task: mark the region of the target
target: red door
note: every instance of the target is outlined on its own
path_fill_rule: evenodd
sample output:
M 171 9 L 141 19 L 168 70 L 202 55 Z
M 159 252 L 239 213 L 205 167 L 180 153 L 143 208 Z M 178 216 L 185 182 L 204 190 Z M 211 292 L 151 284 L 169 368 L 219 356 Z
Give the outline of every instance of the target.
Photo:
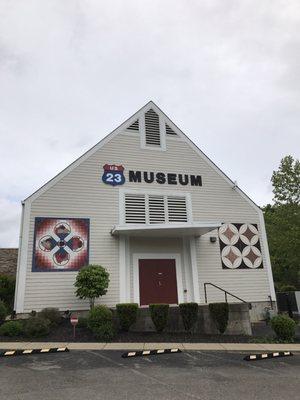
M 139 259 L 139 275 L 140 297 L 140 305 L 148 305 L 152 303 L 156 303 L 177 304 L 178 302 L 177 285 L 175 259 Z

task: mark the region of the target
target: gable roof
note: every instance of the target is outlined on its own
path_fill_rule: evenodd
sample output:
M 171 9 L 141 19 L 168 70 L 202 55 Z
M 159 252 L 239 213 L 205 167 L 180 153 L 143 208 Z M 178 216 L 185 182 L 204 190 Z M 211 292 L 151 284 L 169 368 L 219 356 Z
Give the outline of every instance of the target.
M 71 171 L 87 159 L 93 154 L 100 149 L 107 143 L 131 125 L 147 111 L 151 108 L 164 118 L 165 122 L 179 137 L 183 138 L 196 153 L 202 158 L 233 188 L 253 207 L 257 210 L 261 211 L 258 205 L 236 185 L 206 154 L 201 151 L 195 143 L 193 143 L 191 139 L 181 131 L 179 127 L 172 121 L 169 118 L 153 101 L 150 101 L 142 107 L 134 114 L 96 144 L 50 180 L 29 196 L 21 203 L 32 201 L 38 197 L 54 185 Z

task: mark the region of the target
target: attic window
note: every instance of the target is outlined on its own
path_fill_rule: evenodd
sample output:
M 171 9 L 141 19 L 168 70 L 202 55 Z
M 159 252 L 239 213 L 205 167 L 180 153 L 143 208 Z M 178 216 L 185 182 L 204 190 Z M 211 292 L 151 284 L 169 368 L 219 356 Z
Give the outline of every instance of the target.
M 168 127 L 170 126 L 166 124 L 165 127 L 166 125 L 166 134 L 171 135 L 175 135 L 176 136 L 177 135 L 172 128 Z
M 139 120 L 137 119 L 136 121 L 127 128 L 127 130 L 135 131 L 139 131 Z
M 145 140 L 146 146 L 156 146 L 160 147 L 161 145 L 160 133 L 159 116 L 152 108 L 145 113 Z

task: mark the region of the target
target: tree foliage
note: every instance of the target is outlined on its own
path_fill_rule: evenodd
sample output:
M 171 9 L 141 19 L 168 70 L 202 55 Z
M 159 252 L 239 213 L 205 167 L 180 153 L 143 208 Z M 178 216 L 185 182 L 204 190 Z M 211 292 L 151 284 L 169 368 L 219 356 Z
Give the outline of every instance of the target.
M 285 204 L 283 205 L 268 205 L 265 209 L 265 220 L 269 246 L 271 261 L 275 283 L 277 284 L 278 290 L 280 285 L 284 284 L 293 285 L 300 288 L 300 206 L 295 204 Z
M 299 160 L 294 160 L 292 156 L 286 156 L 281 161 L 278 171 L 274 171 L 271 180 L 273 185 L 274 201 L 274 205 L 267 205 L 263 210 L 265 214 L 265 219 L 269 245 L 272 266 L 275 283 L 278 289 L 283 285 L 293 285 L 300 289 L 300 164 Z
M 274 171 L 272 176 L 271 181 L 273 185 L 274 201 L 276 205 L 289 204 L 300 204 L 300 160 L 294 160 L 290 154 L 289 156 L 284 157 L 281 161 L 278 171 Z
M 14 297 L 15 287 L 15 278 L 10 276 L 2 275 L 0 275 L 0 300 L 2 300 L 6 305 L 9 311 L 13 310 Z
M 109 283 L 109 273 L 102 266 L 98 265 L 89 265 L 89 266 L 82 268 L 79 272 L 76 278 L 74 285 L 77 289 L 76 290 L 76 296 L 82 299 L 89 299 L 91 309 L 94 307 L 95 299 L 106 294 Z

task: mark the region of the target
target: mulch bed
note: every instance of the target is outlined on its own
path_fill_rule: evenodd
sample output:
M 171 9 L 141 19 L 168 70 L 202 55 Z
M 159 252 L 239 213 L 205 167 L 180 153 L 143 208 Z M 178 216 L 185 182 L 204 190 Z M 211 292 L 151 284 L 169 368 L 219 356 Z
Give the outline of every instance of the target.
M 195 343 L 250 343 L 254 341 L 257 342 L 259 341 L 266 342 L 266 337 L 271 338 L 273 337 L 272 331 L 264 322 L 253 327 L 253 336 L 231 335 L 205 335 L 197 333 L 190 334 L 182 333 L 171 333 L 165 332 L 161 333 L 151 332 L 118 332 L 116 336 L 111 342 L 150 342 L 159 343 L 161 342 L 176 343 L 180 342 Z M 17 341 L 21 342 L 97 342 L 97 341 L 91 332 L 86 328 L 76 328 L 76 337 L 74 341 L 73 336 L 73 328 L 69 321 L 70 320 L 64 320 L 59 326 L 53 329 L 47 336 L 40 338 L 30 338 L 22 336 L 12 338 L 5 336 L 0 336 L 0 349 L 1 347 L 1 342 Z M 297 336 L 296 343 L 300 343 L 300 336 Z

